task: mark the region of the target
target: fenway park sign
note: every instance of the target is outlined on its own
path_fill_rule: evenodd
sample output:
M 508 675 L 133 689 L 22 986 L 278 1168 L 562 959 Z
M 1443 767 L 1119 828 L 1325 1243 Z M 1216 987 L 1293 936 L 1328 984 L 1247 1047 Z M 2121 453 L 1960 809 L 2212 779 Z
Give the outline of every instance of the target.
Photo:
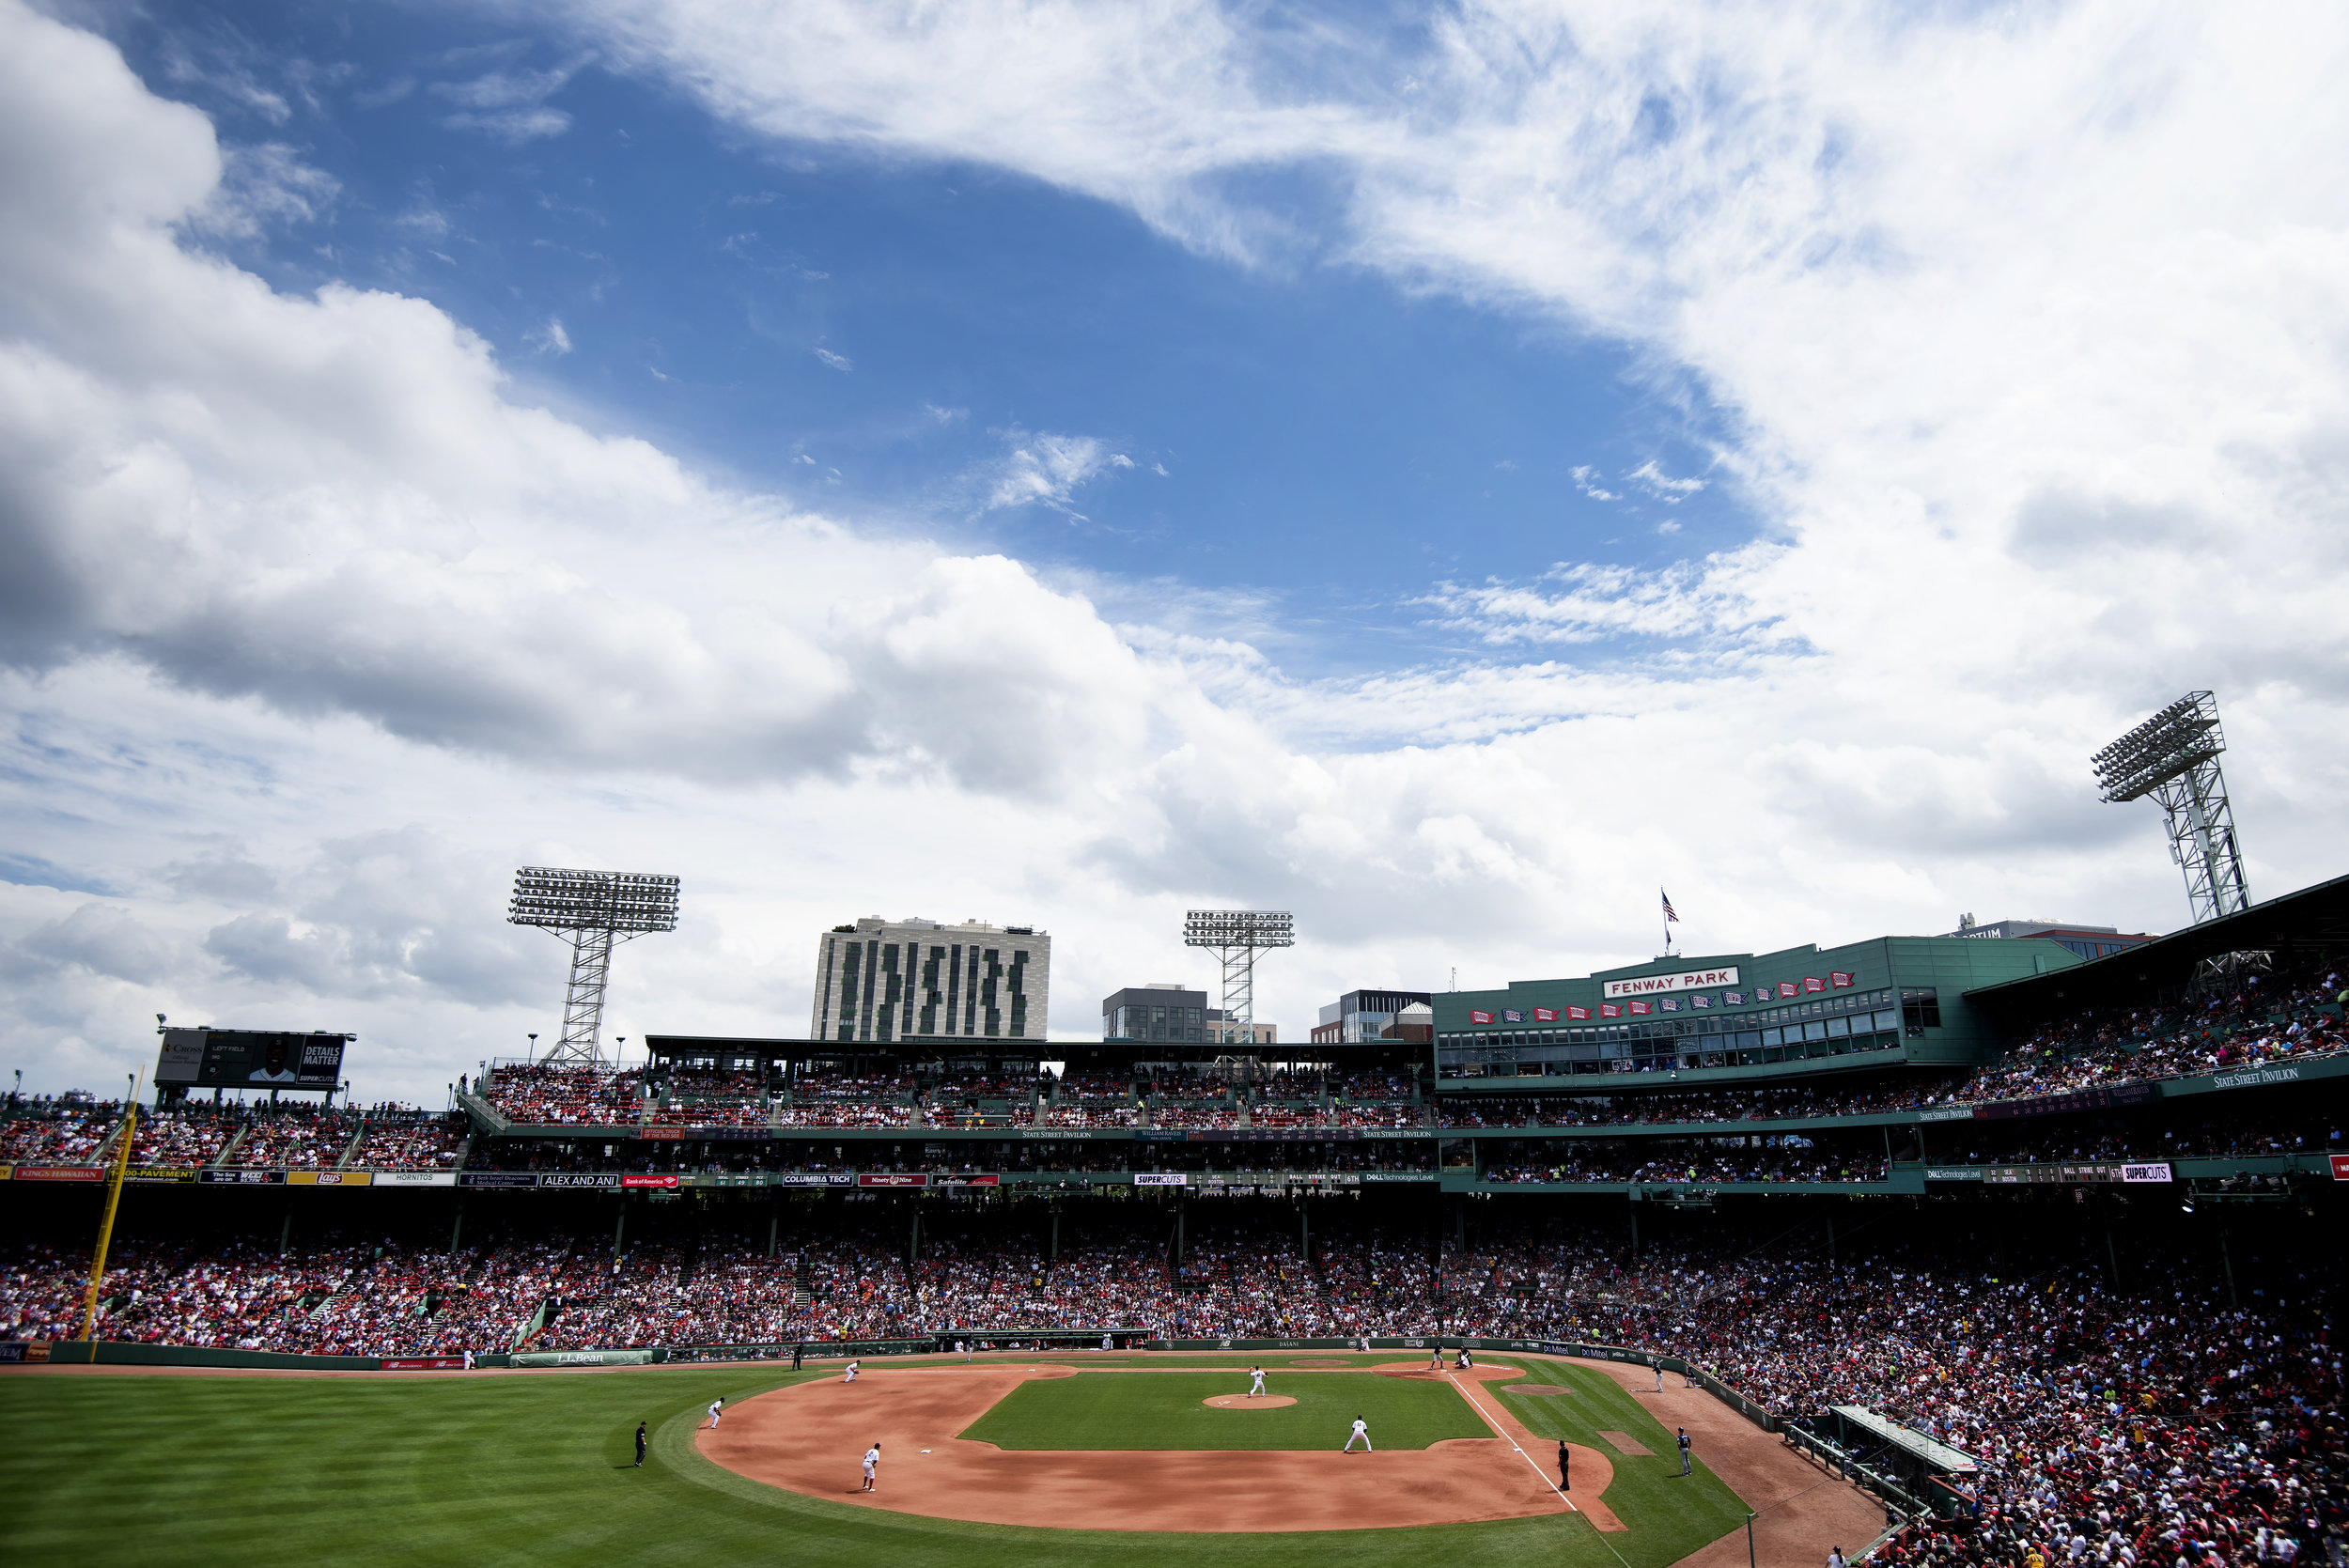
M 1735 966 L 1604 982 L 1604 996 L 1610 1000 L 1733 986 L 1739 984 L 1739 970 Z

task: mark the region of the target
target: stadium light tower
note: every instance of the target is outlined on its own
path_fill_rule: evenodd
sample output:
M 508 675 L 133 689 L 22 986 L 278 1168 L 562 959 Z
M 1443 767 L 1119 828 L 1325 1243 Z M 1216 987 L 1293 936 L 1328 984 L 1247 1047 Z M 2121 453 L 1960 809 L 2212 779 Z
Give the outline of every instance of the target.
M 517 872 L 507 918 L 511 924 L 549 928 L 572 944 L 573 953 L 561 1036 L 538 1060 L 543 1063 L 590 1066 L 599 1064 L 599 1019 L 612 949 L 616 943 L 648 933 L 672 931 L 676 924 L 679 882 L 675 877 L 531 866 Z
M 1228 1042 L 1236 1024 L 1243 1043 L 1252 1046 L 1252 968 L 1258 950 L 1294 946 L 1293 916 L 1287 911 L 1192 909 L 1187 913 L 1184 944 L 1216 951 L 1222 969 L 1223 1025 Z
M 2247 908 L 2249 901 L 2218 757 L 2226 747 L 2214 694 L 2201 690 L 2179 699 L 2097 753 L 2091 759 L 2108 804 L 2152 797 L 2165 809 L 2172 859 L 2184 871 L 2195 924 Z

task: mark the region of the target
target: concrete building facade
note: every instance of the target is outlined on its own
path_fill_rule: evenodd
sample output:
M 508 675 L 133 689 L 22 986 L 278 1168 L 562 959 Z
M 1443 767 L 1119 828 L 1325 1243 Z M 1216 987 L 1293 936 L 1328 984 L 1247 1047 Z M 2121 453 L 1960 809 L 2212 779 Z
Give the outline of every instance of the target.
M 868 916 L 820 936 L 811 1032 L 815 1039 L 840 1042 L 891 1042 L 919 1039 L 1046 1042 L 1050 938 L 1035 928 L 978 923 L 948 924 L 917 918 L 893 922 Z

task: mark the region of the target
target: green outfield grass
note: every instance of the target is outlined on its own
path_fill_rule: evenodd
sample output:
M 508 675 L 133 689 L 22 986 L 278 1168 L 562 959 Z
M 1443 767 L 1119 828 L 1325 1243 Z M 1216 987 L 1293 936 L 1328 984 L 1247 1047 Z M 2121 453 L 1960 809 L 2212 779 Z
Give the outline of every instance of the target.
M 1294 1397 L 1299 1403 L 1277 1408 L 1220 1410 L 1202 1404 L 1208 1396 L 1245 1394 L 1251 1383 L 1245 1371 L 1083 1371 L 1079 1376 L 1022 1383 L 959 1436 L 1018 1450 L 1312 1450 L 1342 1448 L 1357 1417 L 1365 1420 L 1373 1446 L 1408 1451 L 1451 1438 L 1491 1438 L 1493 1432 L 1449 1385 L 1381 1376 L 1368 1372 L 1268 1370 L 1268 1393 Z
M 1682 1482 L 1672 1460 L 1621 1461 L 1607 1499 L 1630 1530 L 1603 1537 L 1575 1516 L 1423 1529 L 1256 1535 L 1152 1535 L 977 1526 L 879 1513 L 765 1487 L 701 1459 L 691 1439 L 703 1405 L 719 1393 L 734 1401 L 801 1379 L 770 1367 L 633 1369 L 573 1375 L 320 1379 L 0 1374 L 0 1471 L 8 1481 L 0 1518 L 0 1560 L 10 1564 L 235 1564 L 239 1568 L 313 1568 L 319 1565 L 532 1563 L 697 1568 L 783 1563 L 858 1568 L 1262 1568 L 1329 1562 L 1351 1568 L 1663 1568 L 1743 1520 L 1735 1499 L 1706 1474 Z M 1660 1454 L 1667 1439 L 1626 1397 L 1594 1422 L 1645 1436 Z M 1594 1424 L 1564 1398 L 1514 1404 L 1534 1431 L 1550 1421 Z M 649 1421 L 654 1441 L 646 1469 L 630 1467 L 637 1421 Z M 1594 1374 L 1563 1374 L 1602 1406 L 1611 1384 Z M 1529 1361 L 1529 1379 L 1558 1375 Z

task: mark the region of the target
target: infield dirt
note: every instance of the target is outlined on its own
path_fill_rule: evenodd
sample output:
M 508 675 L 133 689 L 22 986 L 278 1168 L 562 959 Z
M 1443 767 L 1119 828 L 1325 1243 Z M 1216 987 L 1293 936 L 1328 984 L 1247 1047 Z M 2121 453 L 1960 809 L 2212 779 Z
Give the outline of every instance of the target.
M 720 1429 L 695 1436 L 701 1453 L 739 1474 L 801 1494 L 923 1516 L 1031 1527 L 1142 1531 L 1238 1532 L 1392 1528 L 1523 1517 L 1581 1510 L 1602 1529 L 1623 1528 L 1597 1499 L 1613 1473 L 1605 1455 L 1577 1446 L 1571 1506 L 1514 1446 L 1540 1451 L 1495 1399 L 1470 1400 L 1508 1438 L 1450 1439 L 1418 1451 L 1374 1452 L 1254 1451 L 1008 1451 L 955 1436 L 1030 1378 L 1080 1375 L 1066 1366 L 870 1369 L 853 1386 L 829 1379 L 787 1387 L 730 1407 Z M 877 1440 L 883 1453 L 877 1492 L 861 1493 L 860 1457 Z M 1517 1378 L 1519 1369 L 1478 1368 L 1472 1375 Z

